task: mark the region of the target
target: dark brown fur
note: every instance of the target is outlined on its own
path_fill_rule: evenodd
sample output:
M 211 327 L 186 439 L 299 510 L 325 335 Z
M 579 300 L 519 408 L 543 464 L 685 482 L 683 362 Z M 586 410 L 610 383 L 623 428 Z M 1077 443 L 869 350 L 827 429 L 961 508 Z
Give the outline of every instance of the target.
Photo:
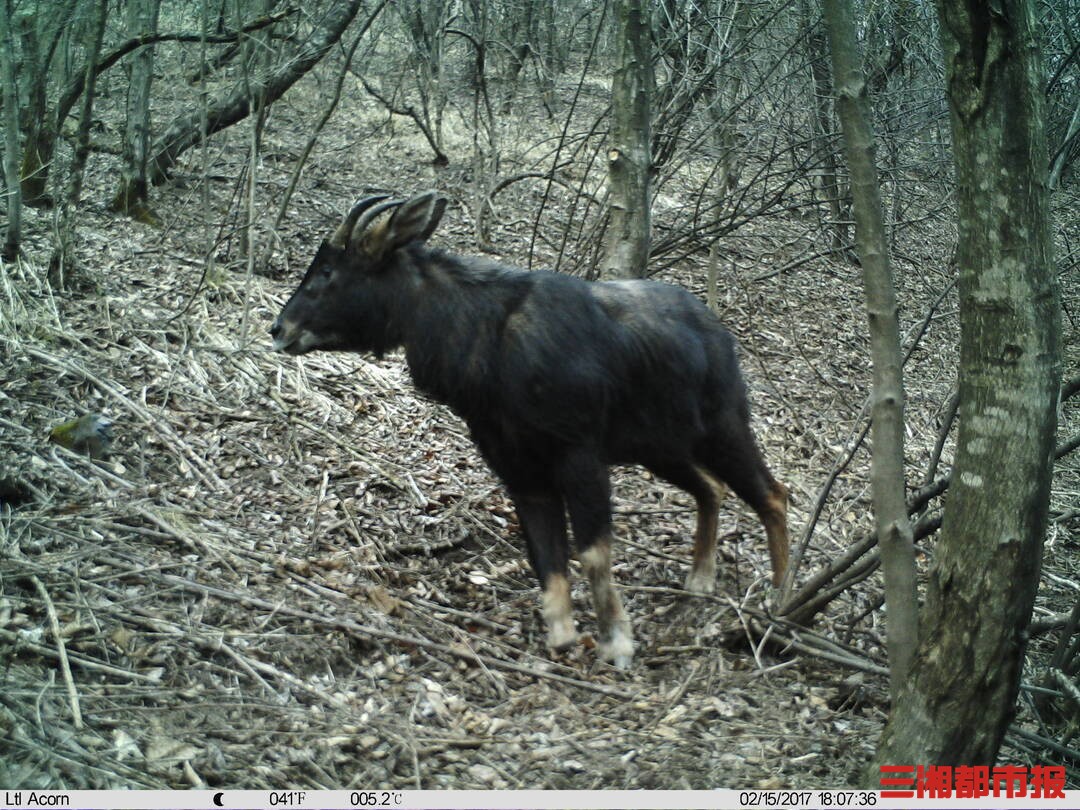
M 530 559 L 545 592 L 544 611 L 552 647 L 564 647 L 576 638 L 569 606 L 567 516 L 594 594 L 603 656 L 623 667 L 629 664 L 632 648 L 630 626 L 610 578 L 611 513 L 608 466 L 615 463 L 639 463 L 695 496 L 699 512 L 689 590 L 714 590 L 717 512 L 725 483 L 759 514 L 766 532 L 775 582 L 779 584 L 787 565 L 786 489 L 770 475 L 750 431 L 747 398 L 731 335 L 699 300 L 681 288 L 650 281 L 588 282 L 561 274 L 522 271 L 485 261 L 454 256 L 424 244 L 440 220 L 446 201 L 430 192 L 398 204 L 370 198 L 358 204 L 332 239 L 320 248 L 305 277 L 272 328 L 276 348 L 294 355 L 320 349 L 382 353 L 403 346 L 415 385 L 431 397 L 448 405 L 466 421 L 482 454 L 509 489 L 523 527 Z M 394 211 L 386 221 L 378 219 L 384 209 Z

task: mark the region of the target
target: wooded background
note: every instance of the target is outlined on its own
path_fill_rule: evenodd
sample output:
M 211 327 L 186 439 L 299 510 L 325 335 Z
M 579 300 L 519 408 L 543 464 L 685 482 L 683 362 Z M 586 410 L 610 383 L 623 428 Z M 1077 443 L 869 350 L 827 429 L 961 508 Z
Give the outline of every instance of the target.
M 1080 154 L 1080 3 L 1010 0 L 1001 4 L 817 1 L 314 0 L 302 6 L 267 0 L 0 0 L 0 70 L 6 217 L 0 295 L 0 784 L 27 787 L 782 787 L 877 786 L 876 763 L 1061 764 L 1075 788 L 1080 726 L 1080 526 L 1077 159 Z M 726 505 L 719 595 L 689 597 L 677 587 L 689 559 L 690 505 L 684 495 L 629 469 L 616 474 L 617 574 L 635 618 L 642 660 L 625 676 L 596 663 L 588 645 L 549 661 L 512 509 L 451 414 L 414 394 L 401 357 L 272 356 L 265 330 L 321 241 L 356 198 L 379 191 L 404 196 L 435 187 L 452 201 L 437 242 L 459 252 L 587 277 L 654 276 L 699 293 L 740 339 L 761 446 L 792 494 L 793 570 L 783 591 L 769 596 L 760 527 L 734 501 Z M 63 423 L 81 417 L 113 422 L 104 459 L 65 449 Z

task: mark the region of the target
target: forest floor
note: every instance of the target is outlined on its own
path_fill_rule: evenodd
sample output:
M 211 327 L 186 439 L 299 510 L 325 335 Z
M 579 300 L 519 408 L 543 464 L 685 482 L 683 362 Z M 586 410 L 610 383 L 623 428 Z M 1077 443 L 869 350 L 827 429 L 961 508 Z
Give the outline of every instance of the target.
M 821 615 L 814 629 L 850 653 L 846 665 L 740 631 L 768 604 L 768 562 L 761 527 L 734 497 L 723 506 L 721 579 L 715 597 L 683 593 L 695 512 L 690 497 L 631 469 L 615 471 L 616 576 L 633 622 L 639 652 L 626 673 L 597 662 L 592 646 L 593 614 L 576 561 L 573 596 L 583 643 L 555 659 L 545 651 L 537 595 L 510 502 L 474 449 L 460 420 L 413 390 L 402 358 L 317 354 L 295 359 L 272 353 L 266 331 L 318 245 L 351 202 L 368 191 L 442 189 L 454 200 L 434 243 L 474 254 L 467 161 L 433 169 L 415 136 L 388 133 L 376 112 L 335 123 L 316 150 L 281 230 L 258 238 L 274 247 L 268 274 L 248 274 L 229 212 L 246 160 L 243 134 L 215 140 L 206 198 L 195 152 L 152 200 L 164 227 L 146 227 L 108 213 L 114 158 L 94 155 L 78 223 L 81 289 L 60 295 L 42 281 L 51 243 L 52 213 L 28 211 L 25 257 L 0 273 L 0 527 L 0 785 L 33 788 L 772 788 L 868 786 L 865 770 L 887 713 L 879 575 L 863 581 Z M 812 249 L 805 224 L 793 216 L 750 224 L 721 244 L 719 312 L 740 341 L 760 442 L 777 475 L 792 489 L 792 539 L 801 542 L 820 492 L 833 471 L 838 479 L 805 549 L 801 579 L 870 529 L 866 447 L 837 469 L 865 422 L 869 364 L 858 268 L 823 258 L 772 274 Z M 956 305 L 948 263 L 953 237 L 947 214 L 903 231 L 896 254 L 906 347 L 920 335 L 907 370 L 909 481 L 923 477 L 955 381 Z M 1070 611 L 1079 594 L 1080 472 L 1075 453 L 1058 464 L 1037 619 Z M 259 196 L 270 218 L 312 114 L 298 101 L 274 107 L 260 171 Z M 491 239 L 501 261 L 523 264 L 540 185 L 521 184 L 500 196 Z M 90 410 L 114 421 L 113 454 L 99 464 L 48 443 L 50 427 Z M 1066 369 L 1079 367 L 1080 279 L 1064 278 Z M 1020 763 L 1061 760 L 1010 734 L 1001 760 Z M 690 259 L 660 276 L 704 294 L 704 263 Z M 1051 635 L 1032 645 L 1027 680 L 1033 684 L 1054 643 Z M 1076 401 L 1062 408 L 1061 438 L 1080 428 Z M 1040 731 L 1026 692 L 1017 725 Z M 1062 224 L 1062 238 L 1075 245 L 1080 221 Z M 921 546 L 920 567 L 929 566 L 930 542 Z

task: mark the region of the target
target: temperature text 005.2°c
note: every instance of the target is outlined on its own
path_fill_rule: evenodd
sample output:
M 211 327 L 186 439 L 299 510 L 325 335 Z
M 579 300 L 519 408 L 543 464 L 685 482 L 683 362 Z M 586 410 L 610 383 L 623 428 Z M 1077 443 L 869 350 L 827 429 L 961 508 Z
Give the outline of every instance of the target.
M 403 794 L 400 792 L 384 791 L 355 791 L 350 794 L 350 804 L 355 807 L 395 807 L 400 805 L 403 801 Z

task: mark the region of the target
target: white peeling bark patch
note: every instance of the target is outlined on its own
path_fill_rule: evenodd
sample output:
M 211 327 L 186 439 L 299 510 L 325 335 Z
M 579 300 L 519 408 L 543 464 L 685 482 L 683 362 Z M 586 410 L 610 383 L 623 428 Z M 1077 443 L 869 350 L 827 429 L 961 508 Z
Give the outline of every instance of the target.
M 981 488 L 984 482 L 983 477 L 975 473 L 964 471 L 960 476 L 960 482 L 965 485 L 974 488 Z

